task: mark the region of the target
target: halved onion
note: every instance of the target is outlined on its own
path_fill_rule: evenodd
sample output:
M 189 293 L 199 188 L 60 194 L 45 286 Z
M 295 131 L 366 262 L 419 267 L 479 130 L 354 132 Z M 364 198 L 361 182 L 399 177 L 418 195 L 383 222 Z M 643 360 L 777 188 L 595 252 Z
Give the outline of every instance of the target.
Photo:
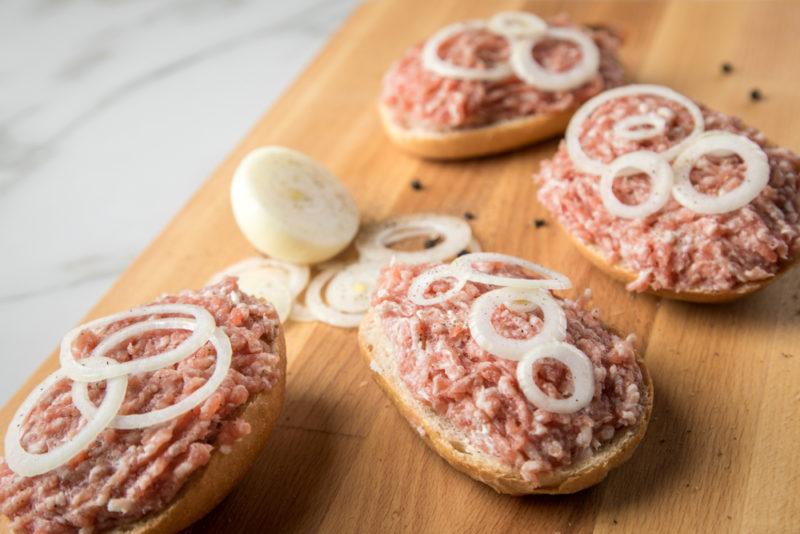
M 616 137 L 628 140 L 637 141 L 647 139 L 661 135 L 666 131 L 666 119 L 662 116 L 656 113 L 645 113 L 645 114 L 629 116 L 615 123 L 612 130 Z
M 344 268 L 342 265 L 335 265 L 324 269 L 312 279 L 306 291 L 306 305 L 316 319 L 334 326 L 349 328 L 358 326 L 364 314 L 345 311 L 334 308 L 330 303 L 326 303 L 323 297 L 323 289 L 328 282 L 340 271 Z
M 667 161 L 655 152 L 637 151 L 625 154 L 617 158 L 602 175 L 599 186 L 602 200 L 607 210 L 613 215 L 625 218 L 643 218 L 661 209 L 669 200 L 673 183 L 673 170 Z M 651 180 L 650 193 L 644 201 L 635 205 L 629 205 L 620 201 L 614 193 L 613 184 L 616 177 L 622 174 L 630 174 L 639 172 L 647 174 Z
M 44 393 L 61 380 L 68 377 L 61 368 L 50 375 L 33 390 L 18 408 L 6 432 L 4 443 L 5 460 L 9 468 L 17 475 L 31 477 L 50 471 L 68 462 L 90 445 L 115 417 L 124 400 L 127 386 L 127 376 L 122 375 L 108 380 L 103 400 L 92 416 L 88 417 L 86 422 L 70 440 L 41 454 L 31 454 L 22 447 L 20 440 L 25 421 Z M 114 366 L 115 362 L 108 365 Z
M 394 258 L 398 261 L 410 264 L 442 261 L 456 256 L 459 252 L 468 247 L 471 239 L 471 230 L 468 223 L 460 218 L 446 215 L 430 214 L 412 214 L 393 218 L 364 227 L 356 239 L 356 247 L 363 260 L 379 262 L 386 262 Z M 392 249 L 388 246 L 405 238 L 424 236 L 436 236 L 440 239 L 433 247 L 417 251 L 405 251 Z
M 693 124 L 692 130 L 686 138 L 659 154 L 668 161 L 673 160 L 680 152 L 697 138 L 704 129 L 704 122 L 701 110 L 691 99 L 666 87 L 654 85 L 635 84 L 620 87 L 603 92 L 583 104 L 573 116 L 569 124 L 565 135 L 568 153 L 573 164 L 577 170 L 600 176 L 609 166 L 598 160 L 590 158 L 584 151 L 580 142 L 580 137 L 583 124 L 597 108 L 609 101 L 623 97 L 639 95 L 654 95 L 676 102 L 685 108 L 691 116 Z
M 459 271 L 453 268 L 449 265 L 445 264 L 433 267 L 421 273 L 414 279 L 409 288 L 408 293 L 408 297 L 411 302 L 421 306 L 427 306 L 437 304 L 450 299 L 462 289 L 467 281 L 466 277 Z M 454 280 L 449 290 L 431 297 L 426 297 L 425 294 L 432 283 L 438 280 Z
M 252 269 L 239 275 L 238 280 L 238 287 L 245 293 L 256 298 L 262 299 L 274 306 L 281 322 L 285 322 L 291 312 L 294 296 L 286 285 L 274 279 L 270 271 L 266 271 L 261 269 Z
M 73 329 L 64 336 L 60 349 L 60 363 L 62 370 L 67 377 L 79 381 L 94 382 L 124 375 L 153 371 L 174 364 L 190 355 L 206 343 L 216 327 L 214 317 L 203 307 L 185 304 L 158 304 L 125 311 L 92 321 Z M 193 319 L 174 317 L 141 321 L 123 328 L 107 337 L 97 345 L 91 353 L 93 357 L 104 356 L 107 352 L 127 339 L 147 331 L 166 328 L 192 330 L 192 334 L 177 347 L 157 355 L 108 366 L 90 367 L 75 359 L 72 350 L 74 342 L 82 331 L 99 329 L 123 320 L 161 314 L 178 315 L 192 315 Z
M 558 302 L 546 291 L 505 287 L 487 292 L 476 299 L 472 305 L 469 318 L 470 333 L 477 344 L 484 350 L 495 356 L 518 361 L 531 349 L 544 341 L 565 339 L 567 325 L 565 313 Z M 538 307 L 543 312 L 543 325 L 538 333 L 528 339 L 515 339 L 506 337 L 497 332 L 492 322 L 495 312 L 500 305 L 514 306 L 515 311 L 525 310 L 530 311 Z
M 369 306 L 371 295 L 375 288 L 381 265 L 373 262 L 358 262 L 349 265 L 338 271 L 330 280 L 325 291 L 325 297 L 329 305 L 340 311 L 355 313 L 365 313 Z
M 675 182 L 672 192 L 676 200 L 685 207 L 695 212 L 705 214 L 720 214 L 738 209 L 748 204 L 759 195 L 769 182 L 770 170 L 768 158 L 760 146 L 745 136 L 732 134 L 724 131 L 709 131 L 701 136 L 679 156 L 675 163 Z M 745 177 L 735 189 L 716 195 L 703 194 L 695 189 L 690 178 L 692 168 L 698 159 L 705 155 L 727 156 L 737 154 L 746 165 Z
M 453 269 L 458 270 L 469 280 L 480 283 L 499 286 L 534 289 L 568 289 L 572 286 L 570 280 L 562 274 L 546 268 L 536 263 L 512 256 L 498 253 L 486 253 L 481 252 L 463 255 L 455 259 L 452 263 Z M 546 278 L 531 279 L 497 275 L 482 272 L 474 268 L 474 263 L 495 262 L 518 266 L 543 276 Z
M 576 347 L 567 343 L 559 341 L 551 341 L 533 347 L 520 361 L 517 367 L 517 379 L 521 389 L 529 401 L 538 408 L 550 412 L 564 414 L 574 413 L 589 405 L 594 397 L 595 388 L 594 369 L 591 361 L 588 356 Z M 572 375 L 573 383 L 573 392 L 571 396 L 561 399 L 553 398 L 541 390 L 533 378 L 533 364 L 541 358 L 551 358 L 558 361 L 567 367 Z
M 209 280 L 208 284 L 216 284 L 227 276 L 237 277 L 250 271 L 256 270 L 261 272 L 261 276 L 271 278 L 287 287 L 294 298 L 305 289 L 310 277 L 310 270 L 308 266 L 271 258 L 251 257 L 233 264 L 216 274 Z
M 124 415 L 116 415 L 108 425 L 113 428 L 124 429 L 131 429 L 142 428 L 159 424 L 173 419 L 190 411 L 198 406 L 217 390 L 226 376 L 231 364 L 232 354 L 232 349 L 229 338 L 221 327 L 217 327 L 209 339 L 216 351 L 216 361 L 213 373 L 203 385 L 176 403 L 167 407 L 140 414 Z M 86 382 L 74 381 L 72 387 L 72 394 L 73 402 L 83 416 L 89 419 L 93 418 L 98 411 L 89 398 Z M 86 366 L 106 366 L 111 360 L 107 358 L 91 358 L 87 360 Z
M 593 39 L 581 31 L 573 28 L 550 28 L 545 31 L 523 38 L 515 40 L 511 43 L 511 49 L 510 62 L 515 73 L 519 78 L 539 89 L 547 91 L 562 91 L 571 89 L 581 86 L 597 74 L 600 60 L 599 50 Z M 548 70 L 536 61 L 533 54 L 534 47 L 544 39 L 554 39 L 571 42 L 577 45 L 580 50 L 581 57 L 577 64 L 567 71 L 559 72 Z
M 422 58 L 423 66 L 428 70 L 440 76 L 456 79 L 467 80 L 478 80 L 491 81 L 503 79 L 512 75 L 512 70 L 508 62 L 500 63 L 489 68 L 479 68 L 461 67 L 444 60 L 439 54 L 439 47 L 449 39 L 462 32 L 487 29 L 487 23 L 478 19 L 473 21 L 458 22 L 447 26 L 439 31 L 427 40 L 422 51 Z
M 523 11 L 505 11 L 497 13 L 488 20 L 488 29 L 493 32 L 504 36 L 508 38 L 517 38 L 533 36 L 538 34 L 547 30 L 547 23 L 539 17 L 531 13 Z

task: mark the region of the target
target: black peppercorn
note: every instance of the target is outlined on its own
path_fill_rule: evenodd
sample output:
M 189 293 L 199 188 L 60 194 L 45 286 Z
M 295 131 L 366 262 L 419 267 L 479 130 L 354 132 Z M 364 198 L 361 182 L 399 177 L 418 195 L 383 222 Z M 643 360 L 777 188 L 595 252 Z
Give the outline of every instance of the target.
M 423 189 L 423 185 L 421 181 L 417 179 L 415 179 L 411 181 L 411 186 L 413 190 L 419 191 Z
M 542 219 L 535 219 L 533 225 L 534 223 L 535 228 L 540 228 L 546 226 L 546 221 Z
M 750 93 L 750 99 L 753 101 L 758 101 L 762 100 L 763 96 L 760 90 L 756 88 L 757 89 L 752 89 Z
M 464 218 L 467 220 L 473 220 L 476 218 L 474 214 L 471 212 L 468 211 L 464 213 Z
M 723 64 L 722 62 L 721 69 L 722 73 L 727 74 L 729 74 L 733 72 L 733 66 L 732 64 L 728 62 L 724 62 Z

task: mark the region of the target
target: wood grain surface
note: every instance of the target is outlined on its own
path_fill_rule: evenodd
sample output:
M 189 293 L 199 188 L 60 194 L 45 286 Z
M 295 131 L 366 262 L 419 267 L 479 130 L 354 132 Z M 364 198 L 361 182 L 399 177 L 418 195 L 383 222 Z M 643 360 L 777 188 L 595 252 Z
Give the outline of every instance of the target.
M 148 301 L 162 292 L 198 287 L 215 271 L 254 252 L 237 230 L 229 208 L 228 187 L 235 166 L 250 149 L 266 144 L 283 144 L 311 154 L 342 178 L 355 196 L 366 221 L 419 210 L 477 214 L 471 225 L 484 248 L 524 256 L 567 273 L 578 288 L 590 287 L 606 321 L 617 329 L 635 332 L 655 380 L 656 404 L 651 428 L 632 460 L 595 488 L 567 497 L 508 498 L 456 472 L 426 447 L 379 391 L 358 355 L 355 331 L 308 323 L 287 325 L 289 359 L 286 407 L 279 424 L 256 465 L 235 491 L 191 532 L 323 531 L 328 532 L 798 532 L 800 523 L 800 268 L 759 293 L 734 304 L 714 307 L 673 302 L 628 293 L 585 261 L 552 224 L 536 229 L 530 221 L 549 217 L 536 200 L 531 174 L 558 145 L 555 141 L 502 156 L 449 164 L 419 161 L 396 151 L 382 135 L 375 106 L 383 71 L 409 46 L 450 21 L 487 16 L 500 9 L 526 8 L 546 16 L 566 11 L 582 23 L 613 23 L 627 34 L 622 56 L 631 80 L 665 84 L 762 129 L 775 142 L 800 150 L 798 33 L 800 2 L 488 2 L 406 0 L 369 1 L 360 7 L 317 58 L 91 312 L 89 318 Z M 3 429 L 23 395 L 56 365 L 53 354 L 0 413 Z M 765 95 L 761 102 L 750 102 L 749 93 L 756 86 Z M 414 177 L 424 182 L 422 192 L 408 187 Z M 733 74 L 721 74 L 722 61 L 733 63 Z

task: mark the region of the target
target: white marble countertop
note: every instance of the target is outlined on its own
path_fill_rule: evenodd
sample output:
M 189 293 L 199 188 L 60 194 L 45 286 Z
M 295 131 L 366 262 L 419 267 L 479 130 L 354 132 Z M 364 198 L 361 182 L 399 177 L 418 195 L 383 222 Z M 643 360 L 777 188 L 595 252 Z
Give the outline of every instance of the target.
M 7 399 L 136 256 L 150 242 L 257 119 L 298 74 L 356 5 L 356 0 L 141 0 L 93 1 L 11 0 L 0 4 L 0 249 L 0 403 Z

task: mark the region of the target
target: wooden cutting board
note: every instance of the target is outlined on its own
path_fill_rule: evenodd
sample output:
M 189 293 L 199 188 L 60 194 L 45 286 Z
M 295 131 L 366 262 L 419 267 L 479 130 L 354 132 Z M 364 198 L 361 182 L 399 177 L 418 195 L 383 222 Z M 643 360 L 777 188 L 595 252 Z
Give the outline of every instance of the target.
M 776 532 L 800 529 L 800 268 L 756 295 L 731 305 L 705 307 L 631 294 L 590 266 L 551 223 L 536 230 L 533 218 L 551 219 L 536 201 L 531 176 L 539 161 L 555 151 L 556 141 L 505 155 L 460 163 L 425 163 L 396 151 L 382 134 L 375 108 L 382 72 L 409 46 L 450 21 L 487 16 L 500 9 L 527 8 L 547 17 L 566 10 L 578 21 L 614 23 L 628 36 L 621 55 L 632 80 L 665 84 L 757 126 L 778 143 L 800 150 L 800 129 L 794 116 L 800 104 L 797 29 L 800 25 L 800 2 L 480 2 L 408 0 L 394 2 L 369 1 L 360 7 L 317 58 L 146 251 L 134 263 L 87 316 L 97 316 L 145 302 L 163 292 L 198 287 L 215 271 L 254 252 L 237 230 L 229 208 L 228 187 L 235 166 L 250 149 L 266 144 L 282 144 L 304 151 L 325 164 L 351 188 L 366 221 L 421 210 L 477 214 L 472 226 L 484 248 L 528 257 L 567 273 L 577 288 L 591 287 L 606 320 L 617 329 L 635 332 L 656 382 L 654 421 L 634 458 L 595 488 L 567 497 L 508 498 L 454 471 L 424 445 L 377 388 L 357 352 L 355 331 L 314 324 L 288 324 L 288 395 L 283 417 L 258 462 L 234 492 L 191 531 L 196 532 L 325 531 L 332 532 L 513 532 L 517 531 Z M 0 413 L 2 429 L 25 393 L 56 365 L 53 354 Z M 759 87 L 765 99 L 751 103 L 749 92 Z M 719 65 L 730 60 L 734 73 L 723 76 Z M 408 186 L 415 177 L 425 184 L 419 193 Z

